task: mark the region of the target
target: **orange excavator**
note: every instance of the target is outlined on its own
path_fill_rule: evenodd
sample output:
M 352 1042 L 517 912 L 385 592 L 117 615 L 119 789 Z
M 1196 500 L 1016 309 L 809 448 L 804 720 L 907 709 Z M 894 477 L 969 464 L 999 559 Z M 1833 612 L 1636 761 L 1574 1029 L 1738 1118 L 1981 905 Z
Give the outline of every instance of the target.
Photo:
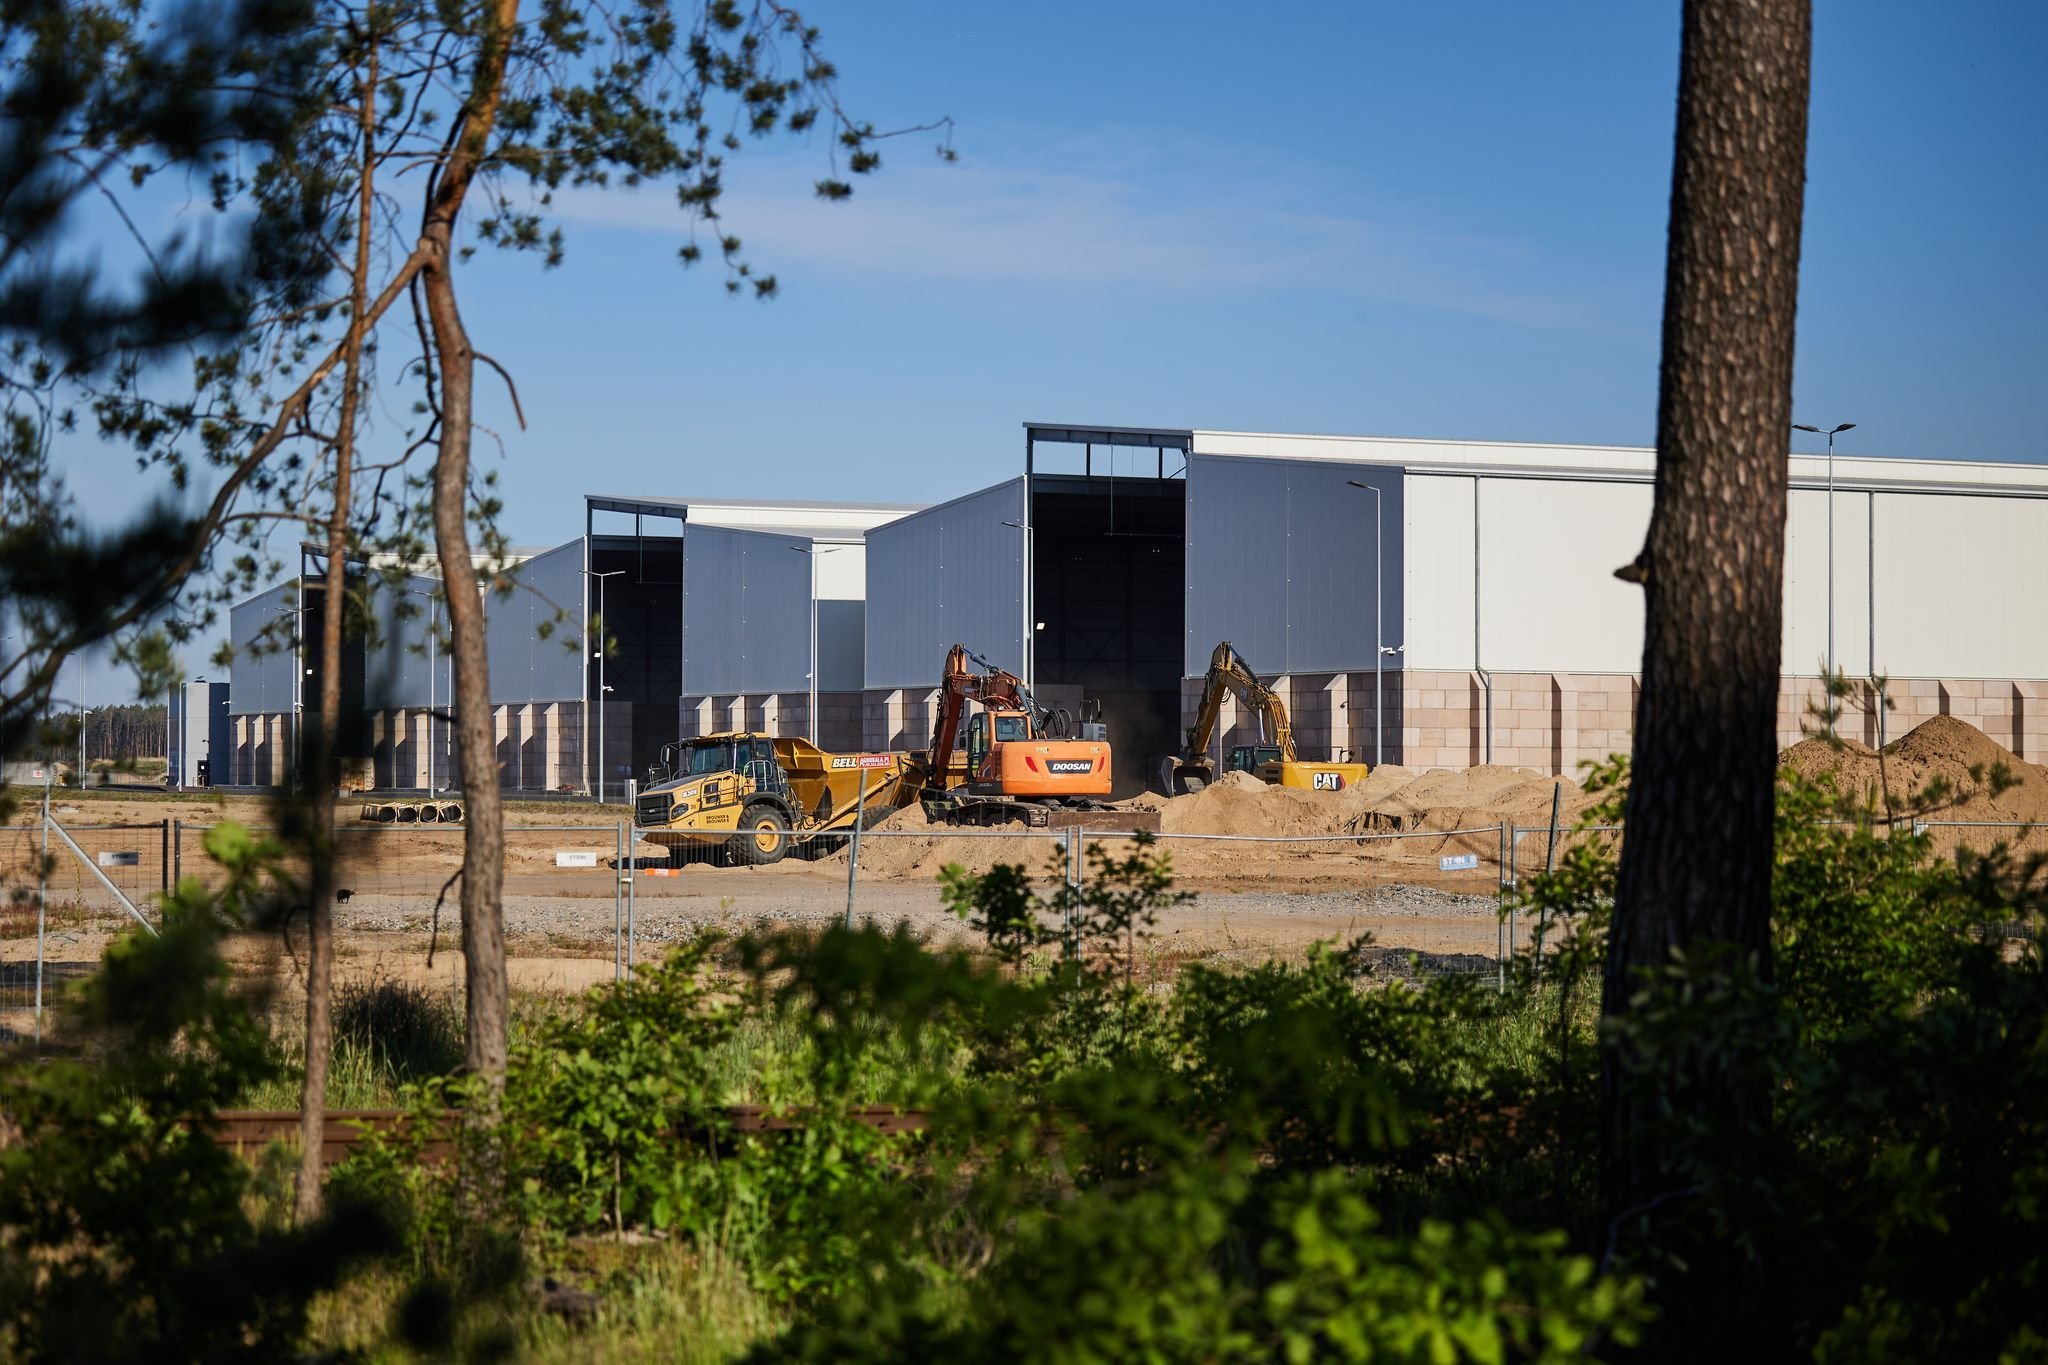
M 956 644 L 947 656 L 931 747 L 911 757 L 928 811 L 952 823 L 994 824 L 1016 822 L 1035 827 L 1092 827 L 1102 824 L 1085 813 L 1106 811 L 1117 828 L 1130 827 L 1128 817 L 1144 813 L 1113 811 L 1107 803 L 1113 786 L 1112 753 L 1102 725 L 1073 722 L 1064 711 L 1042 711 L 1019 678 Z M 968 702 L 979 703 L 980 709 L 967 716 Z

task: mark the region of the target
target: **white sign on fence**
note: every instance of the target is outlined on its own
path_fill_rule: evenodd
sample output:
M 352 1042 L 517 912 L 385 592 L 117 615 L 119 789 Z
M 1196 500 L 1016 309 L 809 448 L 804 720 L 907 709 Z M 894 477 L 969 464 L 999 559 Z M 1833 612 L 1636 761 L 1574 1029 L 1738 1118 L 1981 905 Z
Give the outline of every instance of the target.
M 559 868 L 595 868 L 598 864 L 598 854 L 593 851 L 557 851 L 555 855 L 555 865 Z
M 1440 871 L 1475 870 L 1479 865 L 1479 857 L 1476 853 L 1440 857 Z
M 102 867 L 139 867 L 140 857 L 139 851 L 99 851 L 97 855 L 97 864 Z

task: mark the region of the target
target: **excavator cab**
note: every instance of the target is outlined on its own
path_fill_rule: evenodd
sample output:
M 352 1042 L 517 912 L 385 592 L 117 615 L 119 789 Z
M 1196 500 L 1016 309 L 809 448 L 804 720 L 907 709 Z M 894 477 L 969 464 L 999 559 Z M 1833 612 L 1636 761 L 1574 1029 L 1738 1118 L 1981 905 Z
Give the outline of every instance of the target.
M 969 780 L 973 780 L 980 775 L 993 750 L 1005 743 L 1029 741 L 1038 737 L 1030 716 L 1022 712 L 1000 711 L 980 711 L 969 718 L 967 738 L 967 760 Z
M 1225 770 L 1246 772 L 1272 782 L 1276 779 L 1264 776 L 1262 770 L 1269 764 L 1280 764 L 1284 757 L 1279 745 L 1247 745 L 1232 747 Z

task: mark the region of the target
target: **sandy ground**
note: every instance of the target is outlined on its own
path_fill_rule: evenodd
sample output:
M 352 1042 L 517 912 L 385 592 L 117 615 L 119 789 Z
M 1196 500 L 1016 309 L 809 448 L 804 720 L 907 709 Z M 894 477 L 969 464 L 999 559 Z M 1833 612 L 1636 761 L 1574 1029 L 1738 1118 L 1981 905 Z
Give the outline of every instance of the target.
M 1525 830 L 1515 856 L 1521 872 L 1539 864 L 1553 800 L 1567 828 L 1593 803 L 1575 784 L 1523 769 L 1492 767 L 1418 773 L 1388 765 L 1341 794 L 1272 788 L 1232 773 L 1199 794 L 1168 800 L 1147 794 L 1127 803 L 1156 810 L 1178 885 L 1198 895 L 1157 926 L 1153 951 L 1178 957 L 1296 954 L 1312 942 L 1370 935 L 1381 946 L 1438 954 L 1493 956 L 1502 933 L 1497 916 L 1503 824 Z M 574 989 L 611 977 L 619 894 L 620 807 L 509 803 L 505 901 L 514 983 L 524 989 Z M 342 884 L 352 893 L 338 914 L 340 970 L 460 983 L 453 902 L 442 908 L 442 951 L 426 966 L 433 903 L 461 859 L 461 827 L 364 826 L 344 801 Z M 1882 778 L 1900 801 L 1938 777 L 1960 790 L 1940 819 L 2048 821 L 2048 770 L 2022 762 L 1970 725 L 1936 716 L 1877 755 L 1853 743 L 1837 748 L 1809 740 L 1786 752 L 1787 765 L 1855 792 L 1877 792 Z M 667 876 L 639 875 L 632 899 L 635 951 L 643 956 L 707 927 L 822 926 L 845 916 L 848 852 L 839 848 L 761 869 L 695 863 Z M 1058 838 L 1042 832 L 992 835 L 929 825 L 916 807 L 896 812 L 862 840 L 858 914 L 942 941 L 964 933 L 936 890 L 940 868 L 1014 863 L 1055 879 L 1063 856 Z M 90 855 L 133 854 L 106 874 L 146 906 L 174 871 L 205 874 L 201 827 L 224 818 L 266 825 L 270 810 L 260 797 L 88 791 L 58 796 L 55 813 Z M 51 878 L 50 978 L 84 974 L 127 916 L 76 858 L 60 857 Z M 32 832 L 0 827 L 0 1023 L 29 1001 L 23 966 L 35 960 Z M 292 962 L 273 937 L 237 945 L 247 969 L 289 975 Z M 1986 830 L 1942 833 L 1936 842 L 1984 845 L 2010 831 Z M 1094 833 L 1083 837 L 1109 858 L 1129 855 L 1130 842 Z M 1993 796 L 1981 775 L 2002 763 L 2017 783 Z M 595 868 L 558 867 L 561 853 L 592 854 Z M 183 836 L 167 854 L 165 821 L 180 822 Z M 1445 858 L 1476 857 L 1477 868 L 1445 870 Z M 631 851 L 645 865 L 662 851 L 644 843 Z

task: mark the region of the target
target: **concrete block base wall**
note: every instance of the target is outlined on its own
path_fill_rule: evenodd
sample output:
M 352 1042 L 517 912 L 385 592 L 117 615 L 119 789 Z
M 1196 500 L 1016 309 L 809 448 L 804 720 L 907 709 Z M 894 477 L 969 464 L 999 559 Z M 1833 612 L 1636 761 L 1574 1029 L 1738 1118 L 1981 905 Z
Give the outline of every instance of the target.
M 735 694 L 682 697 L 678 708 L 678 732 L 684 738 L 740 730 L 767 732 L 775 736 L 809 737 L 808 714 L 810 699 L 807 691 L 758 694 Z M 857 692 L 819 693 L 817 743 L 831 753 L 858 750 L 862 745 L 863 697 Z
M 1265 679 L 1287 703 L 1297 754 L 1308 759 L 1372 763 L 1377 748 L 1387 762 L 1398 761 L 1405 703 L 1399 670 L 1386 670 L 1379 678 L 1384 701 L 1383 713 L 1375 696 L 1375 675 L 1369 672 L 1298 674 Z M 1246 710 L 1233 696 L 1224 698 L 1210 752 L 1224 759 L 1232 747 L 1273 742 L 1273 736 L 1261 734 L 1259 718 Z M 1205 681 L 1197 678 L 1182 681 L 1180 730 L 1183 735 L 1197 722 Z
M 1583 763 L 1631 751 L 1639 683 L 1633 675 L 1403 670 L 1383 674 L 1386 707 L 1382 737 L 1384 761 L 1417 769 L 1460 768 L 1484 763 L 1529 768 L 1552 775 L 1577 776 Z M 1948 715 L 1966 721 L 2028 762 L 2048 762 L 2048 682 L 2010 679 L 1891 679 L 1887 711 L 1869 681 L 1855 681 L 1840 703 L 1837 732 L 1873 747 L 1895 740 L 1933 715 Z M 1373 761 L 1374 676 L 1355 673 L 1290 675 L 1268 680 L 1289 702 L 1298 752 L 1305 758 Z M 1780 687 L 1777 726 L 1779 746 L 1790 746 L 1824 723 L 1813 713 L 1826 699 L 1819 677 L 1786 677 Z M 1228 698 L 1219 719 L 1220 751 L 1260 741 L 1255 720 Z M 1182 681 L 1182 729 L 1193 725 L 1202 692 L 1201 679 Z
M 1632 675 L 1491 673 L 1492 715 L 1490 755 L 1486 719 L 1486 680 L 1474 672 L 1414 672 L 1403 680 L 1404 701 L 1413 723 L 1403 728 L 1400 763 L 1416 768 L 1466 766 L 1481 762 L 1533 768 L 1551 774 L 1578 775 L 1581 763 L 1632 750 L 1634 713 L 1641 686 Z M 2001 679 L 1890 679 L 1886 708 L 1869 680 L 1854 680 L 1838 704 L 1837 733 L 1872 747 L 1894 741 L 1934 715 L 1947 715 L 1968 722 L 2027 762 L 2048 762 L 2048 706 L 2041 681 Z M 1825 725 L 1826 688 L 1819 677 L 1785 677 L 1779 686 L 1777 744 L 1787 748 Z
M 579 702 L 506 704 L 495 707 L 493 720 L 502 785 L 506 790 L 555 793 L 584 790 L 582 706 Z M 381 790 L 452 789 L 459 785 L 451 726 L 446 717 L 411 708 L 371 712 L 367 722 L 371 748 L 369 770 L 372 782 Z M 233 748 L 224 781 L 238 786 L 273 787 L 285 783 L 287 756 L 293 742 L 287 713 L 234 716 L 232 727 Z M 618 764 L 626 763 L 631 753 L 631 706 L 616 702 L 607 717 L 606 747 Z

